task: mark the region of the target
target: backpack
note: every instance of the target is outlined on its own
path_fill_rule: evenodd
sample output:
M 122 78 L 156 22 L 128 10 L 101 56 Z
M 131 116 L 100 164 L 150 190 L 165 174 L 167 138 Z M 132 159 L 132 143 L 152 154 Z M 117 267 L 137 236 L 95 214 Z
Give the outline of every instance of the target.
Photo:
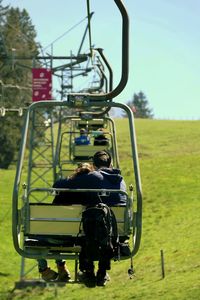
M 111 209 L 105 204 L 100 203 L 95 206 L 86 208 L 86 209 L 82 214 L 82 220 L 81 220 L 84 233 L 85 233 L 85 251 L 88 258 L 94 260 L 98 260 L 100 256 L 105 255 L 111 259 L 115 254 L 115 249 L 116 251 L 118 241 L 117 224 L 115 216 Z

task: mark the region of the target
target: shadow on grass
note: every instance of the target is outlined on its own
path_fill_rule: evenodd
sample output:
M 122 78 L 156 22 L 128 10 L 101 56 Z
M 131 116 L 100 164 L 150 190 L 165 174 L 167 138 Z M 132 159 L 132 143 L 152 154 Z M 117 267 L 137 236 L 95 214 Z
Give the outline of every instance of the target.
M 0 276 L 5 277 L 9 276 L 11 274 L 7 273 L 4 273 L 0 272 Z

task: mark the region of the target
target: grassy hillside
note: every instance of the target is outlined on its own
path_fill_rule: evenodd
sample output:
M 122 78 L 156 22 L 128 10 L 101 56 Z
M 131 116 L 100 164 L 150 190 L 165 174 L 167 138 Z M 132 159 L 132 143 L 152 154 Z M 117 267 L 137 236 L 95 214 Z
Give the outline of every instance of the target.
M 108 299 L 173 299 L 200 299 L 200 258 L 199 254 L 200 244 L 199 234 L 200 230 L 199 212 L 200 208 L 200 189 L 199 185 L 200 179 L 200 121 L 168 121 L 146 120 L 136 120 L 136 130 L 144 199 L 143 204 L 143 235 L 140 249 L 134 260 L 136 273 L 134 278 L 130 280 L 127 274 L 130 261 L 112 262 L 111 280 L 105 288 L 98 287 L 89 289 L 80 284 L 70 284 L 56 290 L 52 287 L 42 289 L 38 288 L 22 290 L 13 290 L 15 282 L 19 280 L 20 264 L 20 258 L 15 252 L 12 245 L 11 230 L 11 208 L 12 188 L 15 170 L 0 170 L 0 195 L 1 207 L 0 214 L 1 230 L 0 235 L 2 240 L 1 244 L 0 285 L 0 299 L 55 299 L 56 294 L 60 300 L 65 299 Z M 117 120 L 118 129 L 120 158 L 123 174 L 127 183 L 131 183 L 131 173 L 128 149 L 129 139 L 126 120 Z M 163 280 L 161 274 L 160 252 L 161 248 L 164 252 L 165 266 L 165 277 Z M 69 268 L 73 271 L 73 265 L 69 262 Z

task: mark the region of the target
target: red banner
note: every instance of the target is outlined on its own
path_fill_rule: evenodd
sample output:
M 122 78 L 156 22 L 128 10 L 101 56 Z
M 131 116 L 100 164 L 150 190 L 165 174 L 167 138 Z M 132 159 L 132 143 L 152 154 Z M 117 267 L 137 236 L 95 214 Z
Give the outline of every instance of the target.
M 50 69 L 42 68 L 33 68 L 32 71 L 32 101 L 38 101 L 51 100 L 52 98 L 52 74 Z

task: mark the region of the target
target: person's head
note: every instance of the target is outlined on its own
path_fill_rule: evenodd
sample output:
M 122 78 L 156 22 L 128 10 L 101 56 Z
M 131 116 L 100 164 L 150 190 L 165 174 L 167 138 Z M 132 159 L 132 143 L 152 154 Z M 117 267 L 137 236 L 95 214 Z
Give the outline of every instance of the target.
M 71 178 L 75 178 L 74 177 L 84 174 L 87 174 L 95 169 L 93 167 L 90 163 L 80 163 L 73 174 L 69 177 Z
M 99 128 L 98 131 L 104 132 L 104 128 Z
M 99 128 L 98 131 L 100 134 L 100 135 L 104 135 L 104 128 Z
M 93 163 L 96 168 L 107 167 L 108 169 L 111 165 L 111 157 L 109 153 L 107 151 L 103 150 L 104 151 L 99 151 L 94 154 L 93 159 Z
M 83 128 L 81 128 L 80 131 L 80 135 L 85 135 L 86 134 L 86 130 Z

